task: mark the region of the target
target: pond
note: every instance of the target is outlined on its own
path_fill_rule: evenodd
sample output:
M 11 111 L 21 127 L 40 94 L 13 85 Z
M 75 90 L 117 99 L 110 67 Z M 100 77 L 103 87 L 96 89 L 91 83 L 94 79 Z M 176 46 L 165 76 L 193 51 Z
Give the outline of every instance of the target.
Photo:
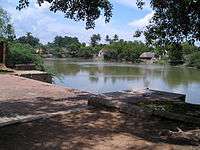
M 165 65 L 147 65 L 137 64 L 135 65 L 131 64 L 117 63 L 101 62 L 89 60 L 65 59 L 45 60 L 46 65 L 53 67 L 57 74 L 53 79 L 54 84 L 78 89 L 94 93 L 101 93 L 114 91 L 131 90 L 138 90 L 146 88 L 157 90 L 186 94 L 186 102 L 196 104 L 200 104 L 200 70 L 195 69 L 191 68 L 177 67 L 173 67 Z

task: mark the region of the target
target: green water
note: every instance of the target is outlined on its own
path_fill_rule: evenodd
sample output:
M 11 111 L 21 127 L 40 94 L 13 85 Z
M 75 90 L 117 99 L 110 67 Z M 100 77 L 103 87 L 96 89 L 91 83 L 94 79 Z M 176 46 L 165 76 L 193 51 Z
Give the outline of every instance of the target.
M 158 90 L 180 93 L 186 94 L 187 98 L 187 102 L 196 104 L 200 104 L 200 70 L 189 68 L 172 67 L 168 66 L 160 65 L 137 65 L 117 63 L 110 63 L 94 61 L 90 60 L 62 59 L 56 60 L 46 60 L 45 63 L 49 66 L 53 67 L 57 73 L 53 80 L 55 84 L 78 89 L 94 93 L 101 93 L 115 91 L 128 90 L 135 90 L 147 88 Z

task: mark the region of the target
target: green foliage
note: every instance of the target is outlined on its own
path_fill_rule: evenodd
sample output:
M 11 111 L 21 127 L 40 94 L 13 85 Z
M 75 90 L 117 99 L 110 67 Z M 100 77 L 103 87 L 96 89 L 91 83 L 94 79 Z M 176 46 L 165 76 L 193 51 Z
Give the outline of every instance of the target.
M 146 52 L 150 51 L 150 48 L 144 44 L 145 43 L 134 41 L 135 42 L 128 41 L 130 42 L 125 41 L 121 41 L 119 42 L 115 42 L 110 45 L 104 46 L 106 47 L 104 48 L 109 50 L 109 55 L 105 57 L 107 58 L 105 59 L 112 59 L 121 61 L 124 60 L 128 61 L 137 62 L 139 60 L 139 56 L 144 52 Z
M 154 12 L 154 15 L 152 19 L 150 24 L 147 27 L 144 33 L 149 44 L 157 44 L 161 46 L 162 46 L 166 44 L 177 43 L 181 43 L 185 41 L 190 41 L 188 42 L 193 43 L 200 40 L 200 30 L 199 26 L 200 22 L 200 1 L 198 0 L 168 0 L 164 1 L 160 0 L 151 0 L 150 2 Z M 138 1 L 142 1 L 144 0 L 140 0 Z
M 75 44 L 74 44 L 69 45 L 68 49 L 69 47 L 69 55 L 72 57 L 78 57 L 79 50 L 81 45 L 77 43 Z
M 194 45 L 190 44 L 186 42 L 182 44 L 183 52 L 184 55 L 186 56 L 190 54 L 194 53 L 198 51 L 198 47 Z
M 5 38 L 11 40 L 13 40 L 15 37 L 14 29 L 11 23 L 10 18 L 10 17 L 6 11 L 0 7 L 0 36 L 1 38 Z
M 119 39 L 119 37 L 116 33 L 113 37 L 113 42 L 117 42 Z
M 85 45 L 85 43 L 80 43 L 77 37 L 73 37 L 63 36 L 65 37 L 60 36 L 56 36 L 53 42 L 47 44 L 45 49 L 46 49 L 49 51 L 45 53 L 49 53 L 56 57 L 62 58 L 65 57 L 76 57 L 78 56 L 78 52 L 80 48 L 80 47 Z
M 78 57 L 87 58 L 91 58 L 95 55 L 93 54 L 96 54 L 96 51 L 94 47 L 93 47 L 87 46 L 89 47 L 81 47 L 78 53 Z
M 98 45 L 101 40 L 101 38 L 100 34 L 93 34 L 90 40 L 91 47 L 92 45 L 93 47 Z
M 101 37 L 99 34 L 96 34 L 91 37 L 91 46 L 85 46 L 85 44 L 81 44 L 78 40 L 77 38 L 63 37 L 56 37 L 53 43 L 49 43 L 47 44 L 47 48 L 49 53 L 56 57 L 66 58 L 67 57 L 73 57 L 92 58 L 99 53 L 100 50 L 104 49 L 108 52 L 107 53 L 104 58 L 107 60 L 126 61 L 138 62 L 139 58 L 139 57 L 143 52 L 147 52 L 153 49 L 151 48 L 150 48 L 145 44 L 141 42 L 133 41 L 135 42 L 120 40 L 118 39 L 118 35 L 114 35 L 112 41 L 116 41 L 106 45 L 100 44 L 97 42 L 100 41 Z M 108 35 L 106 40 L 110 41 L 110 39 Z
M 110 35 L 106 35 L 105 41 L 109 44 L 110 42 L 111 44 L 111 40 L 109 36 Z
M 64 13 L 66 18 L 72 19 L 76 21 L 85 21 L 86 23 L 86 27 L 87 29 L 96 27 L 95 26 L 95 20 L 99 18 L 101 14 L 103 14 L 105 18 L 105 23 L 109 22 L 109 21 L 112 16 L 112 6 L 109 0 L 97 0 L 93 1 L 89 0 L 85 1 L 85 0 L 61 0 L 37 0 L 38 4 L 41 5 L 42 5 L 42 3 L 46 2 L 50 3 L 50 10 L 54 12 L 55 12 L 59 11 Z M 29 0 L 19 0 L 19 4 L 16 8 L 20 10 L 30 5 Z
M 186 61 L 188 66 L 194 67 L 198 67 L 196 68 L 200 69 L 200 52 L 196 52 L 191 54 L 187 57 Z
M 183 53 L 182 46 L 178 44 L 172 44 L 167 46 L 167 50 L 169 55 L 170 62 L 172 65 L 176 65 L 184 63 L 183 62 Z
M 65 37 L 60 36 L 56 36 L 52 44 L 55 46 L 68 48 L 70 45 L 75 44 L 81 44 L 79 41 L 77 37 L 73 37 L 63 36 Z
M 41 58 L 42 57 L 40 57 L 36 54 L 35 53 L 34 49 L 28 44 L 14 43 L 10 43 L 9 45 L 9 49 L 8 54 L 6 59 L 9 66 L 13 66 L 17 64 L 21 64 L 34 63 L 36 65 L 37 69 L 42 70 L 43 70 L 43 62 Z
M 136 30 L 133 36 L 134 37 L 136 38 L 141 36 L 143 32 L 139 30 Z
M 32 47 L 36 47 L 36 46 L 40 45 L 39 40 L 39 39 L 31 35 L 33 34 L 29 32 L 27 33 L 25 34 L 27 35 L 18 38 L 17 40 L 19 43 L 28 44 L 32 46 Z

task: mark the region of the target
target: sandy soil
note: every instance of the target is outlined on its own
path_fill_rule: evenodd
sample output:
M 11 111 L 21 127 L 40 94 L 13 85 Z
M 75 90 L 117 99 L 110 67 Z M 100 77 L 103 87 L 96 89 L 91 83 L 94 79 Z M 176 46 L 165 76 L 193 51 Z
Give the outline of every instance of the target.
M 29 149 L 40 150 L 47 149 L 52 150 L 80 149 L 89 150 L 87 149 L 105 150 L 114 150 L 112 149 L 121 150 L 127 150 L 132 149 L 141 150 L 145 149 L 152 150 L 170 150 L 174 149 L 181 150 L 200 149 L 200 146 L 193 146 L 185 141 L 178 140 L 174 141 L 165 136 L 161 136 L 160 133 L 162 131 L 169 130 L 173 130 L 177 127 L 187 130 L 195 127 L 187 125 L 187 128 L 182 124 L 156 118 L 153 117 L 149 118 L 139 118 L 135 116 L 129 116 L 116 112 L 111 112 L 100 110 L 95 110 L 87 110 L 80 112 L 76 112 L 66 115 L 60 115 L 60 116 L 48 119 L 44 119 L 39 121 L 33 121 L 33 122 L 0 128 L 0 150 L 25 150 Z

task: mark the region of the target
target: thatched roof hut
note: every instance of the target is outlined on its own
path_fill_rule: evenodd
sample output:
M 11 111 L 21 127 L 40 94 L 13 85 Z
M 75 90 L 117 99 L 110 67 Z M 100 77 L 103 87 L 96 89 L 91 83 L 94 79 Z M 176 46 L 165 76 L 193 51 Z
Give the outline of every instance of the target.
M 110 55 L 110 51 L 107 49 L 103 49 L 99 51 L 98 56 L 99 57 L 104 58 L 106 56 Z

